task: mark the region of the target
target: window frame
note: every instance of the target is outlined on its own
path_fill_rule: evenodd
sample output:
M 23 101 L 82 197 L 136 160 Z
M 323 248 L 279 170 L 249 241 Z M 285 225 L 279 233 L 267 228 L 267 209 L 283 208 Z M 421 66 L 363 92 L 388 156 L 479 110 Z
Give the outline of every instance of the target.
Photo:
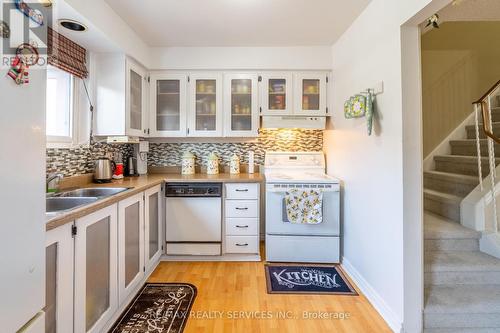
M 70 94 L 69 98 L 70 116 L 70 136 L 60 136 L 46 135 L 46 148 L 70 148 L 74 147 L 78 145 L 78 140 L 79 128 L 78 124 L 79 118 L 79 96 L 77 92 L 79 91 L 79 80 L 74 75 L 56 67 L 50 66 L 57 70 L 62 71 L 70 75 Z

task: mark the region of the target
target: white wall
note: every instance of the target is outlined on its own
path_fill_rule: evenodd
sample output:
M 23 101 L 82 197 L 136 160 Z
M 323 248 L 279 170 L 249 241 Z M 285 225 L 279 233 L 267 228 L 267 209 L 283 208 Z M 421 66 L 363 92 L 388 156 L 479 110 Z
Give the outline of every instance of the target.
M 311 47 L 185 47 L 151 48 L 152 60 L 151 69 L 262 69 L 304 69 L 319 70 L 330 69 L 332 64 L 331 53 L 331 48 L 326 46 L 315 46 Z
M 394 331 L 399 332 L 404 320 L 406 332 L 421 332 L 422 286 L 421 244 L 422 240 L 421 177 L 421 125 L 418 121 L 411 123 L 419 114 L 418 96 L 419 88 L 418 37 L 417 22 L 403 34 L 401 26 L 431 2 L 431 0 L 374 0 L 332 48 L 333 56 L 333 127 L 325 132 L 325 150 L 327 155 L 328 173 L 343 180 L 343 246 L 344 266 L 355 278 L 372 303 L 383 316 Z M 384 93 L 377 97 L 374 132 L 370 138 L 367 134 L 365 119 L 347 120 L 343 118 L 343 102 L 351 96 L 380 82 L 384 81 Z M 406 117 L 407 110 L 403 98 L 403 88 L 416 107 L 410 117 Z M 430 12 L 444 5 L 447 0 L 436 0 L 425 11 Z M 408 126 L 405 130 L 416 135 L 410 140 L 405 137 L 404 126 Z M 415 167 L 410 173 L 403 171 L 405 166 Z M 402 50 L 407 61 L 402 63 Z M 424 16 L 419 18 L 420 22 L 424 20 Z M 408 237 L 410 228 L 413 233 Z

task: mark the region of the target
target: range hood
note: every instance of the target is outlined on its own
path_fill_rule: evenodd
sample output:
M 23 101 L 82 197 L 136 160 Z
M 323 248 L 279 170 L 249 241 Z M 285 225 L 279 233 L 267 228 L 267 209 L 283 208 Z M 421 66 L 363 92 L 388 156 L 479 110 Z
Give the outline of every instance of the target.
M 262 121 L 261 128 L 274 129 L 284 128 L 288 128 L 313 129 L 322 130 L 326 129 L 326 116 L 318 116 L 314 117 L 306 116 L 262 116 Z

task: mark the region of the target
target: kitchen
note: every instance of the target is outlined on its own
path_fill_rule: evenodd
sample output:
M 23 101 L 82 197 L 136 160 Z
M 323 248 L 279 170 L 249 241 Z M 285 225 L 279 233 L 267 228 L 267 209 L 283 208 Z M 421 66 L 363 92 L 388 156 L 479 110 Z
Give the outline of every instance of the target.
M 325 332 L 343 328 L 347 332 L 387 332 L 388 326 L 342 267 L 342 181 L 328 174 L 324 143 L 324 132 L 335 127 L 332 112 L 335 77 L 331 67 L 331 47 L 311 41 L 305 47 L 294 47 L 295 39 L 279 45 L 279 38 L 251 41 L 255 34 L 248 28 L 249 45 L 241 47 L 228 32 L 226 44 L 204 44 L 199 31 L 190 35 L 198 42 L 191 45 L 176 42 L 179 47 L 150 56 L 146 50 L 156 48 L 161 34 L 149 35 L 140 29 L 157 29 L 153 22 L 139 29 L 132 21 L 144 19 L 145 12 L 129 19 L 137 4 L 120 5 L 118 1 L 95 1 L 87 8 L 80 1 L 15 1 L 9 10 L 11 38 L 15 38 L 15 19 L 32 21 L 50 17 L 46 53 L 29 43 L 14 53 L 23 62 L 25 49 L 49 64 L 16 68 L 9 61 L 6 70 L 18 76 L 2 78 L 2 131 L 20 140 L 2 143 L 6 194 L 1 195 L 3 203 L 13 212 L 6 218 L 23 222 L 6 224 L 6 230 L 17 236 L 6 240 L 1 249 L 20 254 L 2 258 L 2 266 L 17 268 L 2 284 L 1 321 L 6 332 L 125 332 L 133 325 L 140 332 L 153 332 L 151 325 L 162 323 L 165 332 L 211 331 L 216 332 L 272 331 L 282 326 L 289 332 L 304 329 Z M 157 311 L 155 303 L 176 304 L 180 316 L 165 313 L 143 326 L 133 317 Z M 364 7 L 364 0 L 346 9 L 350 14 L 336 28 L 341 33 Z M 246 49 L 269 44 L 249 57 Z M 24 111 L 5 116 L 9 109 Z M 12 288 L 12 282 L 26 287 Z M 227 5 L 229 11 L 241 10 Z

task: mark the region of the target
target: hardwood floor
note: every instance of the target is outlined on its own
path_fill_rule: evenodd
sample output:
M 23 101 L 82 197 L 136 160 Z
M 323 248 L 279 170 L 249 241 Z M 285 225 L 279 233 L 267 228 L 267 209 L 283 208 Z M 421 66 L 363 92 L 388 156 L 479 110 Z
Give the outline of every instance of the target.
M 354 296 L 267 294 L 264 267 L 264 262 L 161 262 L 149 278 L 149 282 L 186 282 L 197 286 L 198 293 L 192 309 L 190 318 L 185 329 L 184 333 L 205 332 L 256 332 L 291 332 L 304 333 L 308 332 L 319 333 L 327 332 L 366 333 L 391 332 L 387 325 L 363 295 Z M 321 315 L 328 317 L 320 319 L 311 317 Z

